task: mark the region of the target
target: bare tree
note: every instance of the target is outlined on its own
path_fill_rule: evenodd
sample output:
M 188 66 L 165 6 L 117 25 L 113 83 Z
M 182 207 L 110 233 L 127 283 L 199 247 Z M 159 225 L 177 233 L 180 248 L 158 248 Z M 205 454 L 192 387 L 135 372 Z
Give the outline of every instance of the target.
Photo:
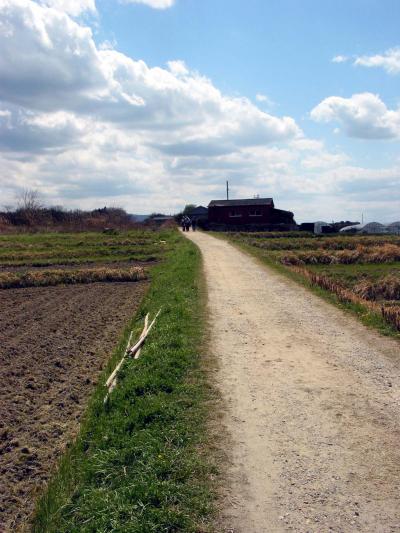
M 32 226 L 36 225 L 39 222 L 44 206 L 41 201 L 39 193 L 37 190 L 29 189 L 25 189 L 17 196 L 17 204 L 18 208 L 17 210 L 25 224 Z
M 32 189 L 23 189 L 17 198 L 17 204 L 19 209 L 26 211 L 36 211 L 42 209 L 43 205 L 40 199 L 39 191 Z

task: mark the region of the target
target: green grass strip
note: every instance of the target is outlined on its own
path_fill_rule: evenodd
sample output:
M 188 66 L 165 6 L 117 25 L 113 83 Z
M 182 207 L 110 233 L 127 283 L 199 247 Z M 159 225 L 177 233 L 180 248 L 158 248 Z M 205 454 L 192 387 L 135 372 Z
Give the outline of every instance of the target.
M 111 402 L 103 406 L 104 389 L 100 384 L 89 407 L 78 438 L 64 457 L 46 492 L 39 502 L 32 530 L 37 533 L 110 532 L 192 532 L 207 531 L 213 505 L 211 482 L 213 467 L 208 464 L 206 423 L 207 405 L 210 394 L 200 362 L 203 322 L 200 252 L 194 245 L 174 232 L 175 252 L 168 254 L 166 262 L 156 267 L 152 273 L 152 284 L 136 318 L 126 331 L 103 378 L 102 384 L 123 352 L 131 326 L 137 335 L 143 326 L 143 318 L 148 311 L 152 318 L 161 306 L 162 311 L 153 330 L 147 340 L 140 359 L 127 361 L 119 375 L 117 388 L 111 393 Z

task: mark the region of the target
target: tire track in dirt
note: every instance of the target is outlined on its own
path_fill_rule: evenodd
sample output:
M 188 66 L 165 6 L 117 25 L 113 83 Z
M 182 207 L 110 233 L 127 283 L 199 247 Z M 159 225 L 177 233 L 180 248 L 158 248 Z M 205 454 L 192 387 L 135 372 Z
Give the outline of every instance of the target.
M 309 532 L 400 532 L 400 344 L 366 328 L 355 319 L 320 299 L 310 292 L 267 268 L 226 242 L 198 232 L 187 234 L 202 250 L 207 283 L 212 352 L 219 362 L 216 380 L 224 400 L 223 429 L 227 434 L 229 462 L 219 530 L 237 533 L 266 533 L 282 531 Z

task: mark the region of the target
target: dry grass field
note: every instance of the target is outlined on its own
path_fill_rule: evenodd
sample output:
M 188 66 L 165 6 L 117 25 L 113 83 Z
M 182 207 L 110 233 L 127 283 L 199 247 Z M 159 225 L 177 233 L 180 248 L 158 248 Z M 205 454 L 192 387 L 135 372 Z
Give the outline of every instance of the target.
M 269 263 L 297 274 L 312 285 L 334 294 L 341 302 L 358 307 L 371 312 L 371 321 L 373 321 L 372 315 L 378 315 L 395 330 L 400 330 L 400 236 L 364 236 L 358 235 L 336 236 L 315 236 L 308 234 L 293 233 L 288 235 L 276 233 L 237 233 L 230 236 L 232 240 L 252 250 Z

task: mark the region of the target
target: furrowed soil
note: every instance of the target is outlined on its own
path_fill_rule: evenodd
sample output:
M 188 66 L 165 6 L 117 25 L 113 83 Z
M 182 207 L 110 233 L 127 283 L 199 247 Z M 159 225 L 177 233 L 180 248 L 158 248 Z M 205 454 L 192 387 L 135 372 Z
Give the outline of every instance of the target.
M 85 285 L 0 290 L 0 379 L 2 386 L 0 409 L 0 532 L 23 530 L 33 510 L 36 497 L 49 477 L 66 445 L 77 433 L 80 420 L 88 400 L 101 372 L 113 351 L 126 325 L 135 313 L 148 286 L 146 282 L 128 283 L 97 283 Z
M 228 460 L 225 483 L 220 502 L 221 516 L 217 531 L 235 533 L 307 532 L 318 533 L 376 532 L 385 533 L 400 531 L 400 345 L 397 340 L 384 337 L 364 326 L 353 317 L 331 305 L 292 281 L 269 269 L 225 241 L 198 232 L 186 234 L 201 248 L 207 284 L 210 327 L 210 351 L 218 363 L 215 378 L 225 404 L 220 431 L 224 441 Z

